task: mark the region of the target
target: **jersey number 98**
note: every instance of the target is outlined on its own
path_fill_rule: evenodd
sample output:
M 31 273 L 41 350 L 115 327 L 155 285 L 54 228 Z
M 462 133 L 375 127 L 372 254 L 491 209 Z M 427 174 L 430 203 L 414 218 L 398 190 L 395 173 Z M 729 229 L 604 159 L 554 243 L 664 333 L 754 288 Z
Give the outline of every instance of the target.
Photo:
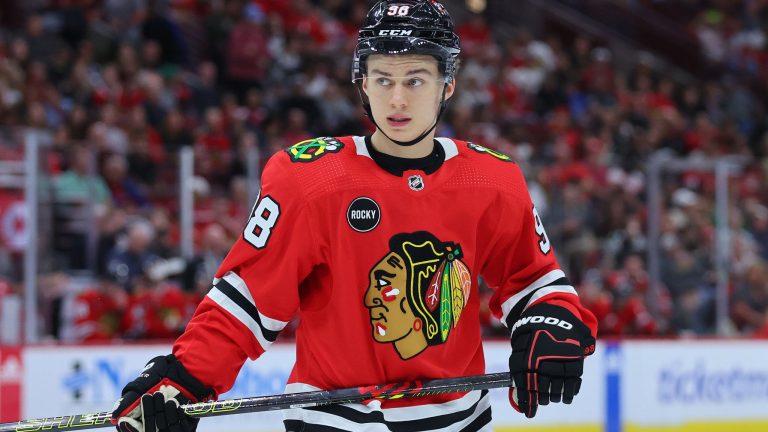
M 264 248 L 278 219 L 280 212 L 279 204 L 267 195 L 257 201 L 251 216 L 245 229 L 243 235 L 245 240 L 258 249 Z

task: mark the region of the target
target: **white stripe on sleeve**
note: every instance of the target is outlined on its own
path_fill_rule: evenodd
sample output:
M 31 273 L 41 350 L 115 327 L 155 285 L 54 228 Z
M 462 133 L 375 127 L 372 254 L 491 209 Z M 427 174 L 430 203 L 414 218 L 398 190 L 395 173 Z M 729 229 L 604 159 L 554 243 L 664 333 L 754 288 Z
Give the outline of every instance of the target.
M 259 325 L 248 313 L 222 292 L 215 288 L 210 290 L 207 296 L 225 310 L 237 319 L 248 328 L 264 350 L 265 350 L 271 345 L 270 341 L 266 340 Z
M 551 271 L 538 279 L 527 287 L 512 296 L 501 305 L 502 313 L 501 321 L 506 327 L 506 320 L 509 313 L 517 304 L 521 300 L 528 295 L 537 290 L 552 283 L 561 278 L 565 278 L 565 273 L 559 269 Z
M 280 332 L 288 323 L 288 322 L 277 320 L 266 316 L 260 312 L 256 306 L 254 299 L 244 280 L 235 273 L 233 272 L 229 272 L 224 275 L 223 279 L 231 285 L 247 299 L 256 309 L 259 313 L 259 317 L 261 321 L 262 326 L 268 330 Z

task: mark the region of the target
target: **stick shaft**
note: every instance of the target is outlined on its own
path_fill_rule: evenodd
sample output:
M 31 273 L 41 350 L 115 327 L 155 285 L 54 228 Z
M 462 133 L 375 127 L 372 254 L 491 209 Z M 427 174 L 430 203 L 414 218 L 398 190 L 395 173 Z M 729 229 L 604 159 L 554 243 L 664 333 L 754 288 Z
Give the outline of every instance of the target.
M 181 406 L 187 414 L 194 417 L 205 417 L 328 405 L 334 404 L 358 402 L 370 399 L 392 399 L 404 397 L 414 397 L 506 387 L 512 386 L 509 373 L 495 373 L 483 375 L 388 384 L 373 386 L 274 395 L 225 400 L 192 404 Z M 111 427 L 109 411 L 95 414 L 82 414 L 26 420 L 17 422 L 0 424 L 0 432 L 65 431 Z

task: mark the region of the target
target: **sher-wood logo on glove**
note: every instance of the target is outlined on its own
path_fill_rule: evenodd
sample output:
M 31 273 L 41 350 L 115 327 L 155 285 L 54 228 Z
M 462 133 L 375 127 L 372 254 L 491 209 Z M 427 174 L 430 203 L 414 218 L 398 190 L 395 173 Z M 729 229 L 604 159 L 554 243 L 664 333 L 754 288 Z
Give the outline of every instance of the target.
M 529 323 L 534 324 L 542 323 L 546 324 L 560 327 L 567 330 L 571 330 L 573 327 L 573 325 L 567 321 L 552 317 L 547 317 L 539 315 L 537 316 L 531 316 L 519 319 L 512 328 L 513 333 L 517 328 L 521 326 Z

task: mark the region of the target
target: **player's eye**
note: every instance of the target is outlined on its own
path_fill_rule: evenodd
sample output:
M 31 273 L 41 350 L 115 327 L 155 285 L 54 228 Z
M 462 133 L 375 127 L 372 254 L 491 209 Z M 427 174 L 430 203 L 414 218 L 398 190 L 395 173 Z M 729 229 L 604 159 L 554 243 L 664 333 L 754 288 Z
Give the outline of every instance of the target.
M 413 87 L 419 87 L 423 85 L 425 81 L 419 78 L 412 78 L 408 80 L 408 86 Z
M 381 77 L 376 79 L 376 82 L 378 85 L 386 87 L 391 85 L 392 81 L 390 79 Z

